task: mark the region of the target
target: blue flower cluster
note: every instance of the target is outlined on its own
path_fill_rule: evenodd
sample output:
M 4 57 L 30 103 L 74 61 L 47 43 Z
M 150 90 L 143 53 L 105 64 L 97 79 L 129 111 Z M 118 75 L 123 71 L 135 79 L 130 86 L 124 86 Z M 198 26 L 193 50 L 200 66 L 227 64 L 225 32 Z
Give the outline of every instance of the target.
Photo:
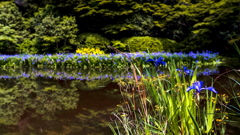
M 139 63 L 148 64 L 146 61 L 150 59 L 150 57 L 148 53 L 144 52 L 137 52 L 135 53 L 125 53 L 125 55 L 121 54 L 116 54 L 112 53 L 108 54 L 94 55 L 93 54 L 89 55 L 85 55 L 74 53 L 66 54 L 62 53 L 51 55 L 53 54 L 39 55 L 38 54 L 32 55 L 27 54 L 25 55 L 0 55 L 0 66 L 2 67 L 25 66 L 31 67 L 32 66 L 53 66 L 58 67 L 63 66 L 65 67 L 70 66 L 85 67 L 83 66 L 92 67 L 103 67 L 108 66 L 106 67 L 113 66 L 117 67 L 122 66 L 126 66 L 126 62 L 132 61 L 136 65 L 135 60 L 139 61 L 137 62 Z M 207 62 L 209 63 L 218 61 L 218 53 L 214 53 L 207 51 L 206 52 L 198 53 L 200 52 L 195 53 L 191 52 L 187 54 L 188 53 L 180 52 L 171 53 L 167 52 L 154 52 L 150 54 L 156 59 L 157 57 L 159 61 L 159 62 L 154 64 L 159 64 L 164 65 L 166 61 L 167 62 L 171 62 L 171 58 L 177 62 L 181 61 L 184 62 L 190 62 L 194 61 L 203 62 L 201 63 Z M 155 61 L 154 59 L 152 62 Z
M 213 92 L 217 94 L 218 93 L 214 88 L 210 86 L 211 87 L 206 87 L 205 85 L 205 88 L 202 88 L 203 84 L 203 81 L 198 82 L 200 81 L 195 82 L 194 80 L 194 84 L 193 82 L 192 86 L 188 87 L 186 91 L 188 92 L 193 89 L 196 89 L 196 93 L 194 95 L 201 93 L 199 92 L 203 90 L 208 90 Z

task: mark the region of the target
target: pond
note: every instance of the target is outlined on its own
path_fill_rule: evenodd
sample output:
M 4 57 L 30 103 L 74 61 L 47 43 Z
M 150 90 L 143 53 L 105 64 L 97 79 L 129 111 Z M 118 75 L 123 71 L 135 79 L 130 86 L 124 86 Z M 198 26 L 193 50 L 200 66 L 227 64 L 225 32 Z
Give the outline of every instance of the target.
M 125 78 L 130 77 L 132 73 L 128 73 L 125 69 L 100 69 L 82 70 L 74 68 L 72 69 L 65 69 L 28 68 L 24 69 L 16 69 L 0 70 L 0 134 L 7 134 L 15 135 L 24 134 L 44 134 L 48 135 L 61 134 L 69 134 L 73 135 L 86 134 L 113 134 L 108 125 L 112 118 L 111 113 L 115 110 L 117 105 L 122 102 L 122 96 L 119 90 L 119 87 L 115 79 L 119 77 Z M 212 65 L 198 68 L 198 80 L 206 80 L 208 85 L 211 85 L 211 79 L 207 75 L 215 78 L 220 74 L 225 72 L 230 68 L 223 66 L 210 66 Z M 238 125 L 233 123 L 227 123 L 227 133 L 235 133 L 235 128 L 239 129 Z M 223 77 L 219 77 L 217 81 L 226 88 L 230 88 L 225 81 L 230 81 Z M 215 89 L 220 93 L 228 93 L 222 88 L 215 84 L 214 85 Z M 167 74 L 167 70 L 162 69 L 161 72 Z M 237 76 L 231 72 L 229 74 L 233 77 Z M 239 91 L 240 89 L 237 85 L 234 89 Z

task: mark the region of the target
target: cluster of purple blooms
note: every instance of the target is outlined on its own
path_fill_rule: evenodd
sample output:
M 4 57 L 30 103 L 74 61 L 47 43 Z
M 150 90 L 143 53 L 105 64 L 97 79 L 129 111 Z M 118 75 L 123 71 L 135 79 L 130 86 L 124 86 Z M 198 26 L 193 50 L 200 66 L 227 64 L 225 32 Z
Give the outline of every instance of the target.
M 193 94 L 195 95 L 200 93 L 200 91 L 204 90 L 208 90 L 213 92 L 217 94 L 217 91 L 212 87 L 206 87 L 206 85 L 204 89 L 203 87 L 202 89 L 203 83 L 202 81 L 199 82 L 198 80 L 196 83 L 194 79 L 194 84 L 193 82 L 192 86 L 188 87 L 186 91 L 188 92 L 193 89 L 196 89 L 196 93 Z M 161 57 L 157 59 L 156 60 L 156 56 L 154 59 L 148 59 L 147 62 L 151 62 L 155 67 L 157 67 L 160 65 L 164 65 L 165 67 L 165 62 L 161 61 L 164 59 Z M 179 72 L 183 72 L 188 75 L 189 73 L 192 77 L 193 73 L 192 74 L 191 70 L 187 70 L 187 67 L 183 66 L 183 71 L 180 69 L 176 69 L 178 73 Z M 207 71 L 202 74 L 208 75 L 209 73 L 208 69 L 205 70 Z
M 200 91 L 204 90 L 208 90 L 213 92 L 217 94 L 218 93 L 214 88 L 210 86 L 210 87 L 205 86 L 205 88 L 202 88 L 203 84 L 203 81 L 198 82 L 200 81 L 195 82 L 194 80 L 194 84 L 193 82 L 192 86 L 188 87 L 186 91 L 188 92 L 193 89 L 196 89 L 196 93 L 193 94 L 195 95 L 200 93 Z
M 10 65 L 19 66 L 34 66 L 38 65 L 55 66 L 82 66 L 84 65 L 89 66 L 103 64 L 120 65 L 118 66 L 125 65 L 125 61 L 129 62 L 128 58 L 129 59 L 133 62 L 135 62 L 131 60 L 135 59 L 139 61 L 145 62 L 150 59 L 150 57 L 148 53 L 144 52 L 138 52 L 134 53 L 125 53 L 125 55 L 121 54 L 114 54 L 114 53 L 98 55 L 90 54 L 92 55 L 84 55 L 76 53 L 71 53 L 67 54 L 61 53 L 52 55 L 52 54 L 41 55 L 37 54 L 33 55 L 25 54 L 27 55 L 0 55 L 0 66 Z M 151 60 L 153 61 L 152 62 L 156 60 L 158 57 L 157 61 L 158 61 L 155 66 L 161 65 L 165 65 L 165 62 L 170 62 L 170 56 L 173 60 L 178 61 L 180 60 L 184 62 L 185 61 L 194 61 L 211 62 L 218 61 L 218 53 L 213 53 L 208 51 L 200 53 L 199 52 L 195 53 L 191 52 L 190 53 L 178 52 L 172 53 L 166 52 L 162 51 L 164 52 L 154 52 L 150 54 L 156 59 Z M 160 60 L 158 59 L 161 58 Z

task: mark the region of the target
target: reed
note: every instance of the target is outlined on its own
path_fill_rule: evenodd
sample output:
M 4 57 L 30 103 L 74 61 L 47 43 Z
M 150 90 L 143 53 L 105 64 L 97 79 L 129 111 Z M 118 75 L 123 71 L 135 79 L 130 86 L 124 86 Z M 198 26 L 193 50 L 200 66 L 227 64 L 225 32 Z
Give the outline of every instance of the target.
M 160 75 L 156 72 L 156 68 L 152 68 L 151 70 L 147 69 L 145 65 L 139 66 L 139 67 L 133 63 L 132 68 L 135 73 L 134 83 L 131 84 L 121 81 L 119 83 L 123 97 L 124 97 L 124 102 L 118 110 L 113 113 L 117 119 L 121 122 L 122 126 L 118 125 L 116 126 L 117 132 L 111 124 L 110 126 L 114 134 L 183 134 L 210 134 L 213 130 L 213 124 L 215 108 L 217 99 L 217 95 L 213 97 L 213 93 L 210 94 L 206 91 L 206 104 L 204 107 L 200 107 L 200 103 L 202 100 L 199 95 L 199 92 L 195 97 L 193 90 L 187 92 L 187 89 L 192 86 L 195 81 L 197 81 L 197 66 L 193 71 L 193 67 L 189 77 L 189 82 L 186 81 L 187 77 L 183 72 L 176 68 L 175 62 L 172 58 L 168 66 L 170 73 L 166 80 L 165 75 Z M 141 79 L 140 83 L 136 77 L 136 74 L 140 75 Z M 147 76 L 142 74 L 142 70 L 146 70 Z M 139 91 L 137 95 L 133 95 L 135 91 Z

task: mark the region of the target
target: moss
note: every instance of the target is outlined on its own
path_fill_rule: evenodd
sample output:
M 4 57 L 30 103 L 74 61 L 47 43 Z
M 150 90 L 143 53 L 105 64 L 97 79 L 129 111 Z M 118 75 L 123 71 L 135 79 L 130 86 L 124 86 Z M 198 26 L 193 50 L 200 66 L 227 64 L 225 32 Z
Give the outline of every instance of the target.
M 80 48 L 98 48 L 106 52 L 108 49 L 107 45 L 110 45 L 111 43 L 107 38 L 103 37 L 99 34 L 95 33 L 83 33 L 79 35 L 78 34 L 77 41 L 80 42 L 80 46 L 77 47 Z

